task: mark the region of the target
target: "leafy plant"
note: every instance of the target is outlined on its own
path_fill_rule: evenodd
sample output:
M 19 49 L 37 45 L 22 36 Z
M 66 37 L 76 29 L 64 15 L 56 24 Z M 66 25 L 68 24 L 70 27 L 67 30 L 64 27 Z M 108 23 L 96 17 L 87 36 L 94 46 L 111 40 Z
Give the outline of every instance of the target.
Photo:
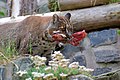
M 46 62 L 46 58 L 45 57 L 41 57 L 37 55 L 35 56 L 31 56 L 31 60 L 33 60 L 34 65 L 30 70 L 21 72 L 20 70 L 20 74 L 22 74 L 24 78 L 24 79 L 29 80 L 30 77 L 30 80 L 49 80 L 53 79 L 58 80 L 68 80 L 68 77 L 74 75 L 82 74 L 92 78 L 91 74 L 90 73 L 92 70 L 93 72 L 93 69 L 89 69 L 83 66 L 80 66 L 78 62 L 73 62 L 69 64 L 67 63 L 69 63 L 69 59 L 64 59 L 64 56 L 58 51 L 59 52 L 55 51 L 54 54 L 51 55 L 52 60 L 50 61 L 49 62 L 49 66 L 45 65 L 44 63 Z M 20 77 L 22 76 L 20 75 L 19 75 Z

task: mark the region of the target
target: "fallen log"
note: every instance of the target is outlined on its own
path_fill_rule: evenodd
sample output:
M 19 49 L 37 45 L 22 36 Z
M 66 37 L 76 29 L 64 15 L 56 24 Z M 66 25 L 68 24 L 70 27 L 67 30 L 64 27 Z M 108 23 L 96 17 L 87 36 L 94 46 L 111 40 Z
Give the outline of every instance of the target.
M 105 5 L 96 7 L 90 8 L 80 10 L 68 11 L 71 13 L 72 17 L 71 19 L 73 24 L 74 24 L 74 30 L 77 31 L 85 29 L 87 31 L 95 30 L 96 29 L 105 28 L 120 27 L 120 5 L 119 3 L 115 3 L 113 4 Z
M 81 8 L 90 7 L 98 5 L 108 4 L 110 1 L 111 0 L 58 0 L 59 8 L 61 11 L 66 10 L 71 10 Z
M 85 29 L 87 31 L 95 30 L 96 28 L 96 30 L 101 28 L 120 27 L 120 5 L 119 3 L 116 3 L 112 4 L 106 5 L 90 8 L 78 10 L 69 11 L 57 12 L 48 13 L 44 14 L 39 14 L 35 16 L 51 16 L 56 13 L 56 14 L 60 15 L 64 15 L 69 12 L 70 14 L 71 12 L 71 22 L 72 22 L 74 26 L 74 30 L 75 32 L 78 31 Z M 26 16 L 24 17 L 19 17 L 15 19 L 11 20 L 10 18 L 6 18 L 0 19 L 0 24 L 14 23 L 17 22 L 22 21 Z

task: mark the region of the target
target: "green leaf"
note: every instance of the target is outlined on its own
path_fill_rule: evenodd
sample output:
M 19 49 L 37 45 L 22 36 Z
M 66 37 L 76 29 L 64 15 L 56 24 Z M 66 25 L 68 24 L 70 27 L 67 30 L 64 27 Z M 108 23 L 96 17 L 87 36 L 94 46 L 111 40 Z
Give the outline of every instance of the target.
M 4 12 L 1 12 L 0 10 L 0 16 L 5 16 Z

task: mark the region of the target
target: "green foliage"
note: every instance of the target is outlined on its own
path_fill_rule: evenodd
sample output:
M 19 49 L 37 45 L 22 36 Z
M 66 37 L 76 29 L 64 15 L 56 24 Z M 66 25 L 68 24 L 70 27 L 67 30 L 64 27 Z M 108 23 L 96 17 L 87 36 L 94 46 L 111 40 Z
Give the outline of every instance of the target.
M 120 2 L 120 0 L 111 0 L 110 3 Z
M 117 32 L 120 36 L 120 30 L 117 30 Z
M 4 17 L 5 16 L 4 12 L 0 11 L 0 17 Z
M 32 72 L 44 73 L 46 76 L 46 74 L 50 74 L 50 73 L 54 74 L 54 78 L 55 77 L 59 80 L 68 80 L 68 77 L 67 77 L 64 79 L 61 78 L 63 77 L 60 77 L 60 74 L 63 74 L 61 73 L 66 74 L 69 76 L 73 75 L 82 74 L 87 76 L 93 78 L 90 74 L 89 72 L 83 71 L 79 71 L 78 69 L 72 68 L 70 68 L 66 67 L 68 68 L 64 68 L 60 66 L 58 66 L 58 67 L 55 71 L 54 68 L 50 68 L 52 69 L 48 71 L 45 71 L 45 68 L 48 66 L 40 66 L 39 69 L 37 69 L 34 67 L 27 71 L 28 73 L 23 75 L 21 79 L 22 80 L 23 78 L 23 80 L 27 78 L 32 78 L 30 79 L 35 80 L 34 76 L 33 76 Z M 44 80 L 44 79 L 43 78 L 43 80 Z
M 50 9 L 50 11 L 55 11 L 59 10 L 59 8 L 58 1 L 56 0 L 49 0 L 49 6 L 48 6 Z
M 2 43 L 1 47 L 0 48 L 0 52 L 4 54 L 2 55 L 0 55 L 0 61 L 6 60 L 5 58 L 10 59 L 12 59 L 14 56 L 14 59 L 16 55 L 17 57 L 18 53 L 16 49 L 15 42 L 13 41 L 9 41 L 5 43 Z M 3 56 L 4 56 L 4 57 L 3 58 Z M 6 62 L 7 62 L 8 61 L 6 61 Z

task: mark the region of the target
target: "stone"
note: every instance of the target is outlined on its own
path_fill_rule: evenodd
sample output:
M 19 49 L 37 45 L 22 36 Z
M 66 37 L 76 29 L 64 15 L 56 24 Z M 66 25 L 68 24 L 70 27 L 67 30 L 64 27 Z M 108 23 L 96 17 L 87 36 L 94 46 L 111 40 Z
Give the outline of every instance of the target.
M 15 62 L 15 64 L 20 68 L 18 69 L 22 71 L 27 70 L 32 67 L 31 63 L 32 65 L 32 60 L 28 57 L 20 57 L 22 58 L 19 58 L 13 62 Z M 14 69 L 16 72 L 16 67 Z
M 96 47 L 103 45 L 112 44 L 116 42 L 117 42 L 117 30 L 115 29 L 108 29 L 110 30 L 105 30 L 93 32 L 89 33 L 88 36 L 89 37 L 91 46 Z
M 74 62 L 79 62 L 79 65 L 82 66 L 86 66 L 86 62 L 85 57 L 84 55 L 76 55 L 69 61 Z
M 120 80 L 120 74 L 119 76 L 120 70 L 115 70 L 117 71 L 114 71 L 100 75 L 101 76 L 96 76 L 95 80 Z
M 21 57 L 19 58 L 15 60 L 14 59 L 14 63 L 18 66 L 20 72 L 21 69 L 21 71 L 28 70 L 31 68 L 32 68 L 33 64 L 32 66 L 32 59 L 31 61 L 30 57 Z M 12 79 L 13 80 L 21 80 L 21 79 L 18 75 L 14 74 L 17 72 L 17 68 L 15 67 L 13 67 L 13 74 L 14 72 Z
M 120 54 L 115 50 L 98 50 L 100 51 L 95 51 L 94 53 L 96 58 L 96 62 L 101 62 L 105 63 L 112 62 L 119 62 L 120 60 Z
M 93 80 L 93 79 L 85 75 L 79 74 L 81 75 L 70 76 L 69 79 L 70 80 Z
M 4 66 L 0 66 L 0 80 L 5 80 L 5 67 Z
M 107 67 L 103 68 L 98 68 L 94 69 L 93 74 L 93 76 L 97 76 L 104 73 L 110 72 L 112 69 Z
M 78 46 L 73 46 L 70 44 L 66 44 L 68 45 L 65 45 L 63 50 L 61 50 L 61 51 L 65 57 L 65 58 L 69 58 L 74 56 L 77 52 L 80 52 L 81 48 Z
M 6 65 L 5 66 L 5 80 L 13 80 L 12 76 L 13 78 L 13 70 L 14 66 L 13 63 L 9 62 L 11 63 L 9 63 Z

